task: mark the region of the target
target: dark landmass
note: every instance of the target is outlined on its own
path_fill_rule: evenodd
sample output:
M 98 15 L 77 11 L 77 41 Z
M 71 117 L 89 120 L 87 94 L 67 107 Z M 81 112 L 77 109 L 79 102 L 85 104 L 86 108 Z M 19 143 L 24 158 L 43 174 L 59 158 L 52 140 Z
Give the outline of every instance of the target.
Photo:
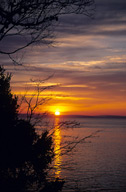
M 116 119 L 117 119 L 121 118 L 126 119 L 126 116 L 112 115 L 98 115 L 94 116 L 84 115 L 61 115 L 58 117 L 67 118 L 108 118 L 113 119 L 111 118 Z M 26 114 L 20 114 L 20 117 L 26 118 Z M 51 115 L 49 114 L 44 117 L 55 117 L 55 115 Z
M 67 117 L 72 118 L 115 118 L 113 119 L 121 118 L 125 118 L 126 120 L 126 116 L 110 115 L 101 115 L 95 116 L 81 115 L 62 115 L 62 117 L 64 117 L 69 118 Z

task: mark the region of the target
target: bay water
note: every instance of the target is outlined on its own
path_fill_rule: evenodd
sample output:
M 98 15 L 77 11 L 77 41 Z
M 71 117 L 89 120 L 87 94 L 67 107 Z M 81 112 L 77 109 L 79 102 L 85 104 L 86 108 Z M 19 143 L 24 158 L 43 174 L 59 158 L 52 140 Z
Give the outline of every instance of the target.
M 111 191 L 118 192 L 126 192 L 126 118 L 63 118 L 65 119 L 59 117 L 54 119 L 54 130 L 55 128 L 54 137 L 54 146 L 56 153 L 56 157 L 54 162 L 55 172 L 55 177 L 57 177 L 66 180 L 63 188 L 63 192 L 73 192 L 77 191 L 90 192 L 107 192 Z M 66 127 L 65 129 L 56 129 L 58 122 L 73 122 L 73 120 L 80 123 L 76 125 L 71 128 Z

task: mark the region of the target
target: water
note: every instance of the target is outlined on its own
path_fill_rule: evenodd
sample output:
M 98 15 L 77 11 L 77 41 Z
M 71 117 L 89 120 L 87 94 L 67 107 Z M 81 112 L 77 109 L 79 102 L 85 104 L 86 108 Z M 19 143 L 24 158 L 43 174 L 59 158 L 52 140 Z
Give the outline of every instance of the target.
M 111 191 L 118 192 L 126 192 L 126 131 L 126 119 L 120 118 L 116 119 L 112 118 L 80 118 L 76 120 L 81 124 L 75 128 L 69 129 L 71 128 L 57 130 L 56 126 L 62 119 L 55 119 L 55 126 L 56 132 L 54 136 L 54 140 L 55 148 L 57 152 L 56 157 L 54 164 L 55 170 L 55 177 L 65 178 L 66 182 L 63 189 L 63 192 L 83 191 L 86 192 L 107 192 Z M 90 135 L 94 135 L 93 136 L 79 143 L 70 153 L 66 153 L 66 155 L 62 155 L 62 143 L 69 141 L 77 141 Z M 97 133 L 95 132 L 100 131 Z

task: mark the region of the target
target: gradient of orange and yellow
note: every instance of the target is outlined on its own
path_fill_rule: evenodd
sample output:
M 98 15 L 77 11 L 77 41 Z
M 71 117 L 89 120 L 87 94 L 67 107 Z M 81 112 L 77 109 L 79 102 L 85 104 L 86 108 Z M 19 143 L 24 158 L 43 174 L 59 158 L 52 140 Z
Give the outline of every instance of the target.
M 45 111 L 50 113 L 53 114 L 57 111 L 58 111 L 63 115 L 126 115 L 126 93 L 125 82 L 121 82 L 121 80 L 126 78 L 124 76 L 118 77 L 118 80 L 116 75 L 111 75 L 110 77 L 106 75 L 97 76 L 93 75 L 91 76 L 87 74 L 82 77 L 78 78 L 76 83 L 71 81 L 70 84 L 66 83 L 67 78 L 60 80 L 61 84 L 58 84 L 59 80 L 54 76 L 54 77 L 50 79 L 48 83 L 42 84 L 42 87 L 47 86 L 55 86 L 50 89 L 48 91 L 48 89 L 41 93 L 40 98 L 48 98 L 49 100 L 48 102 L 38 108 L 36 112 L 45 112 Z M 13 86 L 13 90 L 15 94 L 20 95 L 21 93 L 21 95 L 25 94 L 24 87 L 20 87 L 18 86 L 17 88 Z M 27 98 L 33 97 L 32 96 L 34 92 L 32 87 L 27 93 Z M 26 108 L 24 106 L 24 111 L 21 112 L 25 113 Z M 81 74 L 76 72 L 78 76 Z M 114 82 L 110 82 L 112 78 Z M 31 83 L 29 82 L 29 84 L 24 85 L 27 86 Z M 31 87 L 33 86 L 32 84 Z

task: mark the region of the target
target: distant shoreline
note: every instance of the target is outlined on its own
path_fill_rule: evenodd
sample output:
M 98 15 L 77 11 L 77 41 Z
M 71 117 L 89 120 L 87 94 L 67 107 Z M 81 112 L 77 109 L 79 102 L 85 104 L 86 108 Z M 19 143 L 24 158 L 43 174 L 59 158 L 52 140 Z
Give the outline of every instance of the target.
M 73 117 L 80 118 L 126 118 L 126 116 L 110 115 L 99 115 L 95 116 L 81 115 L 61 115 L 61 117 L 68 117 L 75 118 Z
M 58 117 L 61 117 L 64 118 L 62 117 L 67 118 L 105 118 L 109 119 L 107 118 L 113 119 L 117 119 L 121 118 L 126 119 L 126 116 L 112 115 L 98 115 L 94 116 L 86 115 L 61 115 Z M 26 114 L 20 114 L 19 116 L 22 118 L 26 118 Z M 47 115 L 44 117 L 56 117 L 53 115 Z

